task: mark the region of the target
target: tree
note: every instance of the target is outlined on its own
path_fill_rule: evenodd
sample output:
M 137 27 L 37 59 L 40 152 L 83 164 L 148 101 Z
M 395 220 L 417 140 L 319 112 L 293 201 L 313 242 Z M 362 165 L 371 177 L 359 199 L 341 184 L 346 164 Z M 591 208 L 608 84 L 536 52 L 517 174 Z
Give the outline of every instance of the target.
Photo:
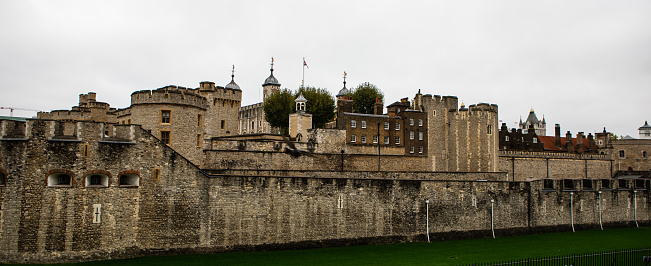
M 382 92 L 374 85 L 367 82 L 359 85 L 355 88 L 350 91 L 349 94 L 353 103 L 353 111 L 357 113 L 371 114 L 374 113 L 374 105 L 377 98 L 382 102 L 384 97 Z
M 268 97 L 264 103 L 263 107 L 265 114 L 265 119 L 272 127 L 276 127 L 280 128 L 283 134 L 288 134 L 289 118 L 289 114 L 294 112 L 294 99 L 295 99 L 290 90 L 285 88 L 278 92 L 273 93 Z
M 301 87 L 295 94 L 296 99 L 301 92 L 307 101 L 306 106 L 306 112 L 312 115 L 312 122 L 315 128 L 324 128 L 326 124 L 334 119 L 335 115 L 335 103 L 334 98 L 326 89 L 310 87 Z
M 622 137 L 618 137 L 616 134 L 610 133 L 609 133 L 610 140 L 616 140 L 621 138 Z

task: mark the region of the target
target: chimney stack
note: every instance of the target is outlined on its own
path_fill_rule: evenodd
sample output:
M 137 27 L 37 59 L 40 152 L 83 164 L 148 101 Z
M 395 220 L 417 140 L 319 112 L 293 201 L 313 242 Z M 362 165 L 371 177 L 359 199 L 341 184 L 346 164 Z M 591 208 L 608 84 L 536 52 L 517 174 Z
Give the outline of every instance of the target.
M 566 136 L 566 140 L 565 147 L 568 153 L 573 153 L 575 149 L 574 150 L 574 146 L 572 142 L 572 136 L 570 132 L 571 131 L 567 131 Z
M 562 146 L 561 139 L 561 133 L 560 124 L 555 124 L 555 145 L 559 148 L 563 147 Z
M 583 132 L 579 132 L 577 135 L 577 152 L 580 153 L 584 153 L 583 136 Z

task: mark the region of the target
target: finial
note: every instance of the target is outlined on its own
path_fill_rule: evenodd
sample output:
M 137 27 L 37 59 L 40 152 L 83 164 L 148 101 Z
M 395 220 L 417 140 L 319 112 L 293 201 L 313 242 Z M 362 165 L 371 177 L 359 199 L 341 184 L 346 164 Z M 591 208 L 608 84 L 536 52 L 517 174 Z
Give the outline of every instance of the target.
M 462 108 L 466 106 L 465 105 L 463 101 L 463 99 L 461 105 Z
M 274 58 L 272 56 L 271 58 L 271 71 L 273 71 L 274 62 Z
M 344 86 L 345 88 L 347 74 L 345 70 L 344 73 L 343 80 Z
M 534 112 L 533 106 L 532 108 L 531 106 L 530 112 Z
M 234 75 L 235 67 L 233 64 L 232 69 L 232 78 L 234 78 Z

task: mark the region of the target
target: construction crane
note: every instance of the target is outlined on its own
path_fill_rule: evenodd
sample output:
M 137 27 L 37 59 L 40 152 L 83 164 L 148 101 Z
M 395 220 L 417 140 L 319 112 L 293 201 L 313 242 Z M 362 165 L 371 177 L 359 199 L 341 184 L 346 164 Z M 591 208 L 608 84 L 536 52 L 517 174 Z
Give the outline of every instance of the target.
M 13 111 L 15 110 L 30 111 L 34 111 L 38 112 L 39 110 L 30 109 L 24 108 L 6 107 L 0 107 L 0 109 L 9 109 L 10 111 L 10 116 L 13 117 Z

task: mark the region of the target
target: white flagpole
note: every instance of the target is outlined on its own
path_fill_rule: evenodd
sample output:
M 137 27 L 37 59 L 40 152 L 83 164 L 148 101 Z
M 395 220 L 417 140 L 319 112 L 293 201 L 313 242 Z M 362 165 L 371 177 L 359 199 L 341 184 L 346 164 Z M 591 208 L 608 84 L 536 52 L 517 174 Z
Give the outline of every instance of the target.
M 304 76 L 305 64 L 306 66 L 305 62 L 305 58 L 303 58 L 303 66 L 302 81 L 302 86 L 300 87 L 304 87 Z

